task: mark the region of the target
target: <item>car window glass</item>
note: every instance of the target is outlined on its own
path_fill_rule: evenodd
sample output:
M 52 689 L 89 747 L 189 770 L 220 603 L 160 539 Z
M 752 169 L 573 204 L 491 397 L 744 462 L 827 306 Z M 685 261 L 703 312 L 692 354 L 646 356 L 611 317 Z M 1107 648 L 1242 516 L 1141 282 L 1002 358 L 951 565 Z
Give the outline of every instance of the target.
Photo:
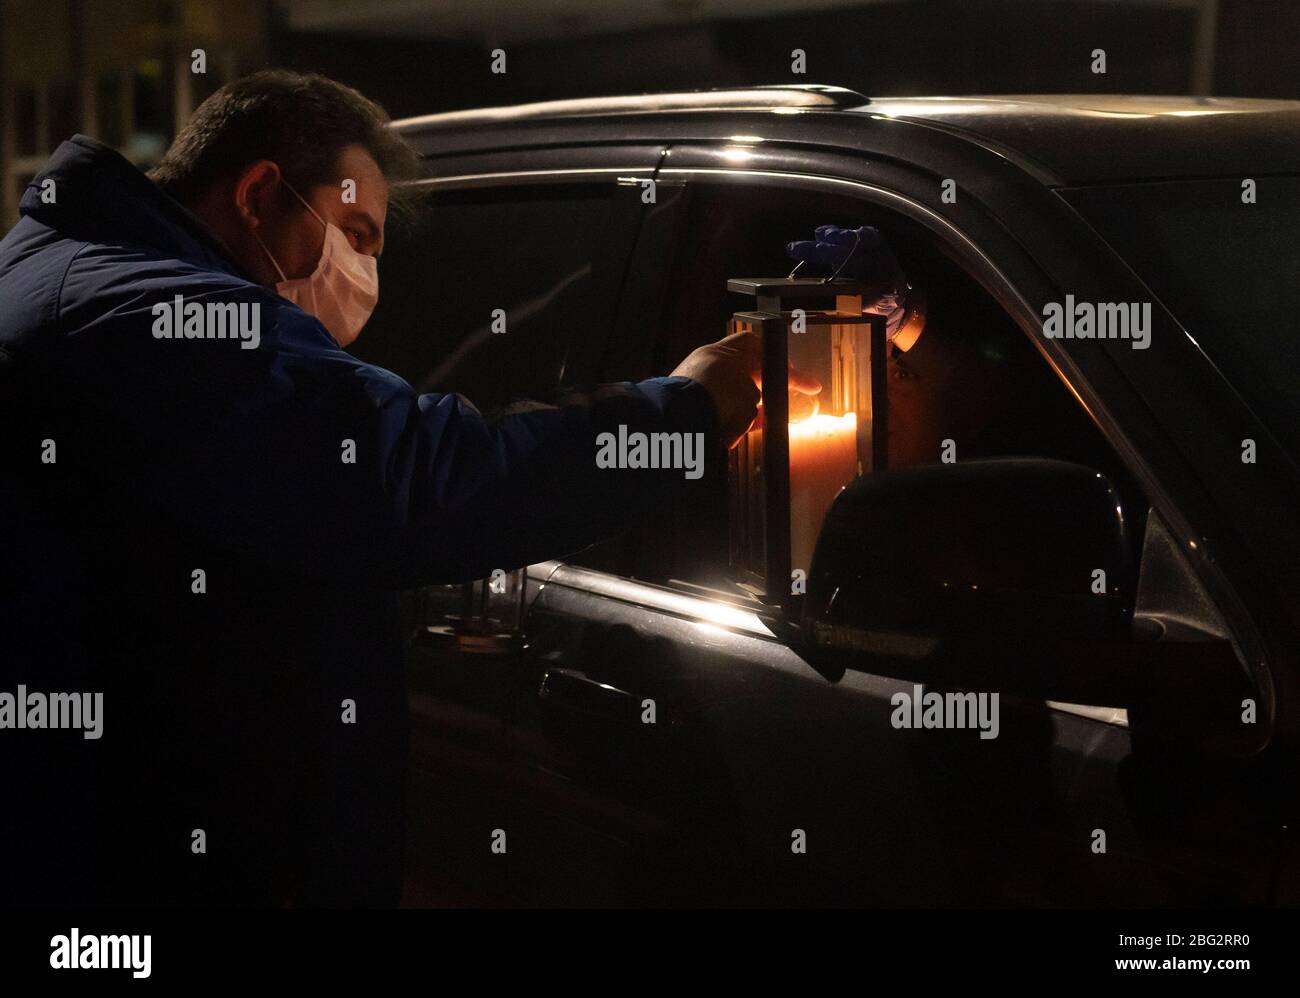
M 380 267 L 380 302 L 358 345 L 356 353 L 403 376 L 420 391 L 461 392 L 486 414 L 521 399 L 552 400 L 559 389 L 591 381 L 599 364 L 600 344 L 608 333 L 639 201 L 635 192 L 611 182 L 443 192 L 418 201 L 411 221 L 394 220 Z
M 1300 381 L 1294 375 L 1300 364 L 1300 338 L 1295 335 L 1295 320 L 1300 311 L 1300 245 L 1295 236 L 1300 224 L 1300 177 L 1263 177 L 1252 180 L 1248 191 L 1241 179 L 1163 182 L 1062 191 L 1062 195 L 1098 230 L 1178 319 L 1295 457 L 1300 433 Z

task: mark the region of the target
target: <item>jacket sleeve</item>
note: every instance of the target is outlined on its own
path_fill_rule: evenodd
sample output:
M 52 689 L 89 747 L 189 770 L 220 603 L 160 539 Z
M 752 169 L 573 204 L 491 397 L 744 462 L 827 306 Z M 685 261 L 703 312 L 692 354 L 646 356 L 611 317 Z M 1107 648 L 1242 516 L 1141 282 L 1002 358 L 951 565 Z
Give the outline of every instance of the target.
M 458 394 L 419 394 L 400 377 L 289 331 L 259 349 L 228 378 L 232 389 L 223 415 L 169 464 L 161 493 L 168 507 L 211 540 L 283 569 L 393 588 L 473 579 L 575 551 L 626 528 L 656 509 L 674 492 L 697 485 L 681 467 L 664 469 L 597 467 L 598 438 L 605 432 L 689 434 L 703 462 L 724 461 L 712 402 L 703 386 L 686 378 L 668 377 L 602 386 L 592 393 L 488 420 Z M 318 325 L 301 313 L 284 319 Z

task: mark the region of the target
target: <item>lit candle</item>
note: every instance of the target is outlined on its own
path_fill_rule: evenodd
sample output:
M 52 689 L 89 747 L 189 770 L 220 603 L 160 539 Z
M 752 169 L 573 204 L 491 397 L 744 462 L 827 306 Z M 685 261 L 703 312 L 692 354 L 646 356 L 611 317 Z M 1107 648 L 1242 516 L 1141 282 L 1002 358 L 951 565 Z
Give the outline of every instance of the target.
M 842 416 L 818 414 L 788 425 L 789 442 L 791 522 L 791 568 L 810 572 L 814 546 L 825 515 L 836 496 L 858 474 L 857 413 L 849 412 Z

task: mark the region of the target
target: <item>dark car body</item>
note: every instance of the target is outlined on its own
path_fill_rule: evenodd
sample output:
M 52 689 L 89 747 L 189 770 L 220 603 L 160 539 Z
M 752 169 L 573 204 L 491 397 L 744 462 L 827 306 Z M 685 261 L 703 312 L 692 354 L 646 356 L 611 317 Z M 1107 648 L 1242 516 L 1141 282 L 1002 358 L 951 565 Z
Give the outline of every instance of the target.
M 1146 737 L 1119 704 L 1012 703 L 994 749 L 972 753 L 968 742 L 889 728 L 890 698 L 912 684 L 863 658 L 836 680 L 813 667 L 783 635 L 780 610 L 695 587 L 558 561 L 530 567 L 514 644 L 495 655 L 429 637 L 459 613 L 428 593 L 418 609 L 411 655 L 414 781 L 411 790 L 410 901 L 551 904 L 969 904 L 1279 904 L 1295 898 L 1293 745 L 1300 719 L 1296 650 L 1300 608 L 1300 472 L 1297 466 L 1300 260 L 1293 238 L 1300 170 L 1300 102 L 1128 97 L 876 98 L 812 86 L 566 102 L 435 115 L 395 124 L 425 159 L 427 192 L 472 201 L 508 189 L 525 204 L 530 191 L 593 183 L 797 192 L 801 198 L 855 199 L 925 230 L 1019 327 L 1132 475 L 1160 526 L 1158 537 L 1198 595 L 1200 627 L 1229 641 L 1258 701 L 1258 716 L 1226 750 L 1169 712 L 1161 737 Z M 645 366 L 667 275 L 657 263 L 679 233 L 635 201 L 611 214 L 601 257 L 618 263 L 605 297 L 586 300 L 590 328 L 574 333 L 563 364 L 565 376 L 616 381 Z M 1083 301 L 1153 303 L 1152 346 L 1043 337 L 1043 307 L 1068 293 Z M 434 294 L 417 305 L 390 297 L 380 322 L 457 297 L 436 281 Z M 651 700 L 659 716 L 648 726 L 637 709 Z M 438 242 L 432 229 L 410 251 Z M 570 237 L 554 230 L 556 254 Z

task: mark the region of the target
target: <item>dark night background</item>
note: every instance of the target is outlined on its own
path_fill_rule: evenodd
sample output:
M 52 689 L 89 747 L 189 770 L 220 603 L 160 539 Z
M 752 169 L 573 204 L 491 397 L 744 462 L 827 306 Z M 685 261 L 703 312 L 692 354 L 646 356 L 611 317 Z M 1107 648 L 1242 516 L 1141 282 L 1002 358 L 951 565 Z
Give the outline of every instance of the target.
M 113 144 L 142 166 L 155 161 L 197 102 L 233 75 L 271 64 L 321 72 L 358 87 L 400 117 L 453 109 L 578 96 L 812 81 L 843 86 L 871 95 L 935 95 L 1054 92 L 1113 92 L 1294 98 L 1300 95 L 1300 4 L 1289 0 L 883 0 L 869 3 L 828 0 L 370 0 L 0 0 L 0 160 L 4 181 L 0 228 L 13 223 L 19 192 L 63 137 L 80 130 Z M 190 73 L 190 52 L 203 47 L 209 60 L 205 76 Z M 499 46 L 507 52 L 507 73 L 491 73 L 489 52 Z M 791 73 L 791 49 L 807 52 L 807 74 Z M 1106 50 L 1106 75 L 1091 72 L 1091 51 Z

